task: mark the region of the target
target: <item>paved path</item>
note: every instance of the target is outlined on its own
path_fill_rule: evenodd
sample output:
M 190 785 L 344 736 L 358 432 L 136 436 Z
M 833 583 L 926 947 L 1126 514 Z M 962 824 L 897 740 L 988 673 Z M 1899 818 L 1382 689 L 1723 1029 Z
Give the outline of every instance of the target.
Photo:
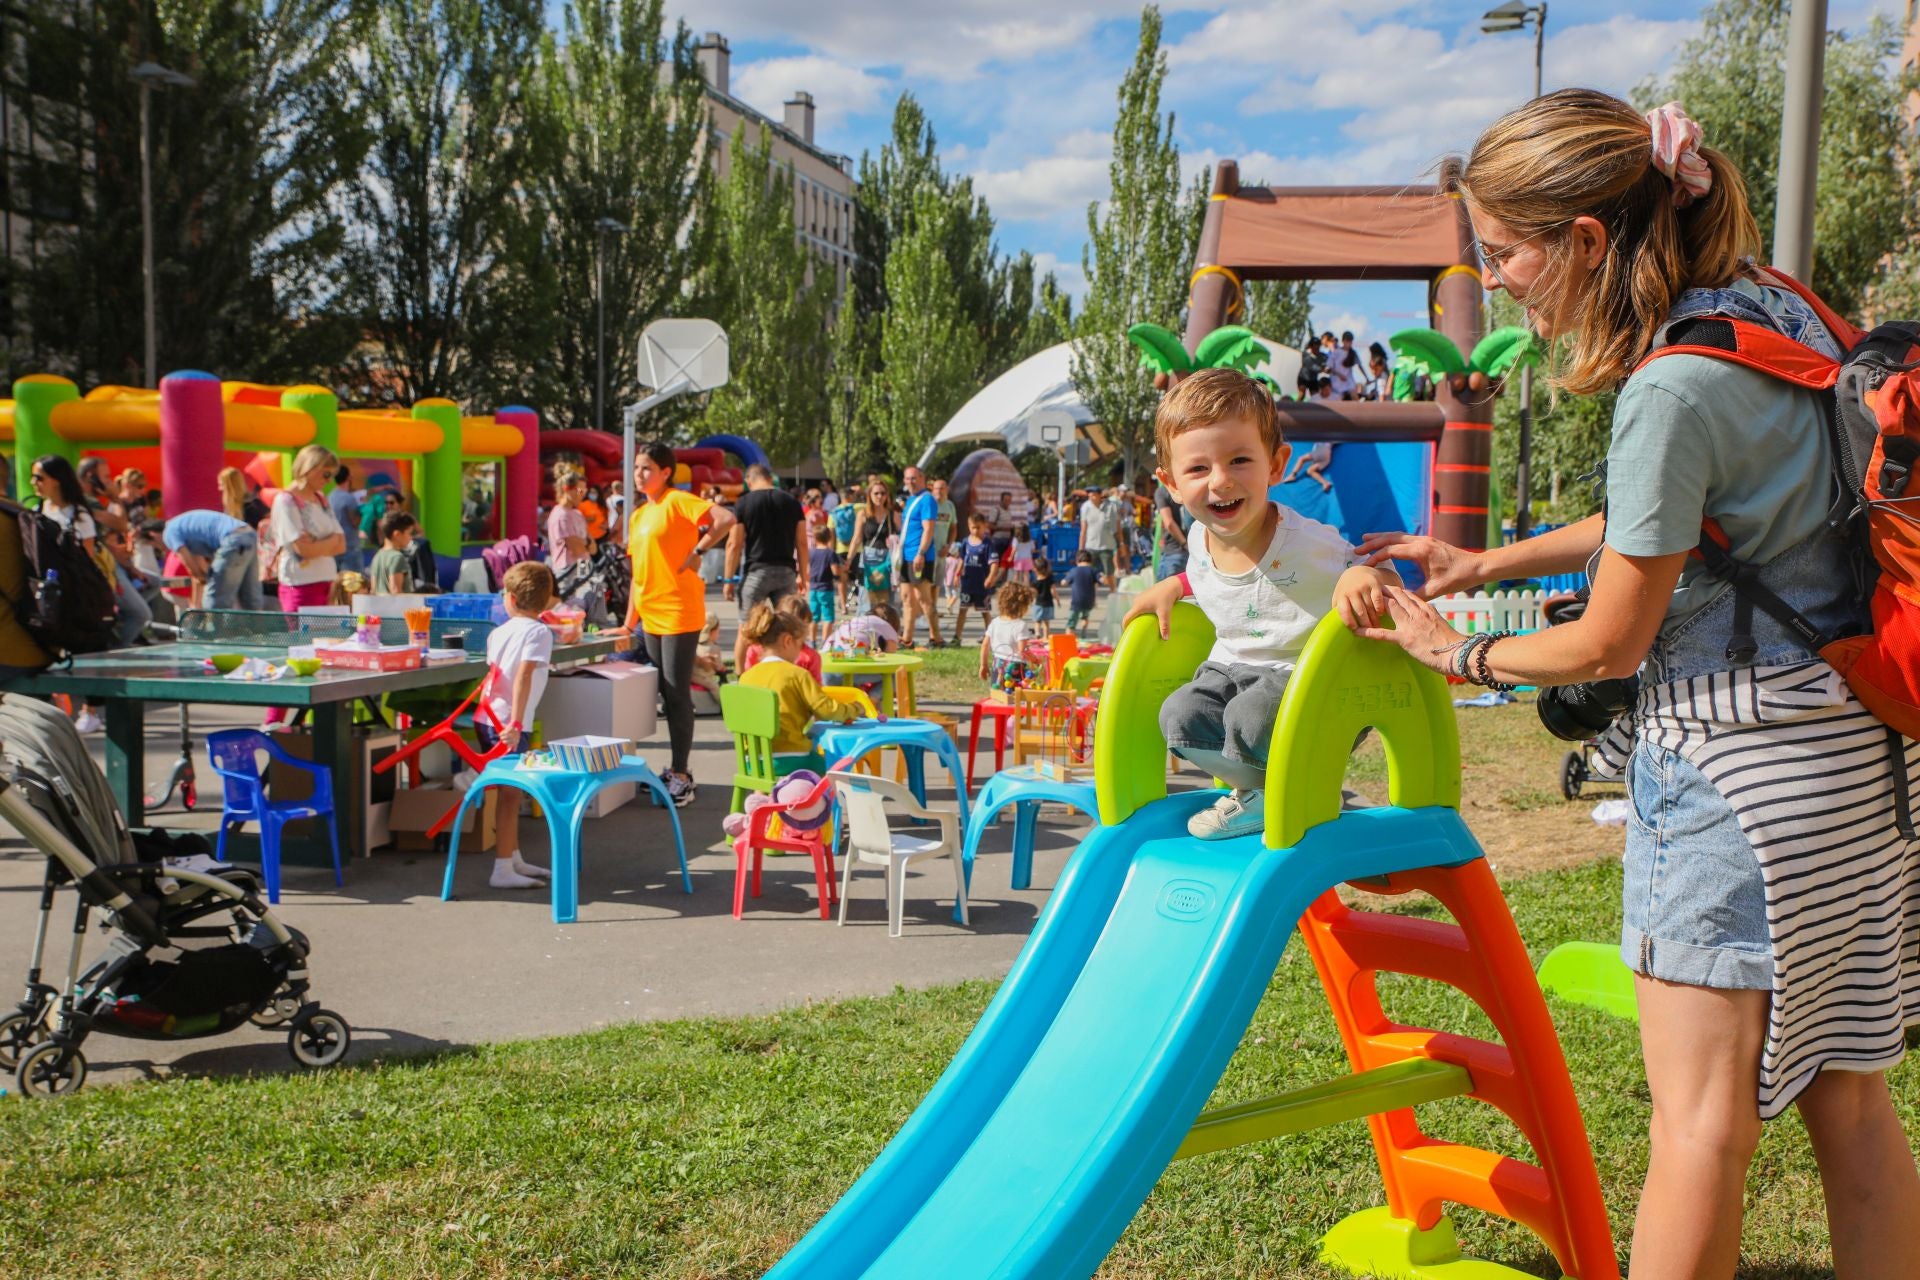
M 545 892 L 492 890 L 485 885 L 492 855 L 462 855 L 453 902 L 438 901 L 444 858 L 390 850 L 347 862 L 345 889 L 334 889 L 329 870 L 286 867 L 279 913 L 312 940 L 313 995 L 354 1025 L 354 1058 L 573 1032 L 633 1020 L 766 1011 L 808 1002 L 1004 974 L 1023 943 L 1086 822 L 1063 812 L 1041 824 L 1030 891 L 1009 891 L 1011 812 L 983 842 L 970 897 L 971 929 L 952 923 L 949 870 L 940 864 L 909 876 L 905 936 L 887 937 L 882 874 L 875 868 L 856 873 L 848 925 L 819 921 L 810 863 L 797 857 L 768 859 L 764 895 L 738 923 L 730 917 L 733 859 L 719 828 L 730 799 L 731 742 L 716 716 L 698 720 L 693 773 L 710 781 L 682 814 L 695 893 L 680 892 L 665 818 L 642 798 L 586 827 L 578 923 L 553 926 Z M 95 1036 L 87 1044 L 92 1080 L 103 1082 L 173 1074 L 287 1070 L 284 1036 L 246 1028 L 223 1037 L 167 1043 Z M 10 1001 L 25 971 L 45 859 L 19 839 L 0 833 L 0 1002 Z M 156 707 L 147 722 L 147 777 L 160 778 L 177 752 L 178 722 L 171 710 Z M 195 734 L 252 722 L 245 712 L 200 708 L 194 715 Z M 56 908 L 51 968 L 63 966 L 72 897 Z M 544 864 L 545 821 L 522 818 L 524 852 Z M 168 824 L 212 829 L 216 812 L 159 819 Z M 932 802 L 951 801 L 942 769 L 929 769 Z M 664 766 L 664 722 L 641 754 Z M 204 806 L 217 804 L 217 787 L 202 753 Z M 87 951 L 96 952 L 106 936 L 96 929 Z M 102 739 L 89 740 L 100 760 Z

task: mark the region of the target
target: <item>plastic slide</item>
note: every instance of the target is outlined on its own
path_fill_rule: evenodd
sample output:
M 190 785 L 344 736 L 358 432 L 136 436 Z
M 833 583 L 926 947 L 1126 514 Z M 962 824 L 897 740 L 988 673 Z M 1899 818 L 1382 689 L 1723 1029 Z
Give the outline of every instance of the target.
M 1122 1233 L 1184 1139 L 1249 1023 L 1294 925 L 1310 901 L 1341 878 L 1431 866 L 1473 845 L 1455 812 L 1444 809 L 1367 811 L 1316 829 L 1292 849 L 1267 852 L 1259 835 L 1205 844 L 1186 835 L 1185 819 L 1214 795 L 1188 792 L 1148 805 L 1121 826 L 1097 828 L 1072 861 L 1041 923 L 972 1036 L 907 1125 L 847 1195 L 769 1276 L 790 1277 L 1067 1277 L 1091 1275 Z M 1353 854 L 1365 842 L 1364 870 Z

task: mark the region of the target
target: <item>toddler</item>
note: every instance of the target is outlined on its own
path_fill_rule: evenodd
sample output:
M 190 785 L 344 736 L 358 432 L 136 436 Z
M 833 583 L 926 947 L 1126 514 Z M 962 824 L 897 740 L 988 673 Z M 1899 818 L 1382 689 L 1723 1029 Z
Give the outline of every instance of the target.
M 995 598 L 997 616 L 988 624 L 980 649 L 979 676 L 997 688 L 1023 686 L 1033 683 L 1033 670 L 1025 652 L 1026 643 L 1043 635 L 1041 628 L 1026 617 L 1035 599 L 1034 589 L 1026 583 L 1013 581 L 1002 587 Z
M 1077 553 L 1075 566 L 1066 576 L 1069 592 L 1069 609 L 1066 628 L 1083 637 L 1087 620 L 1094 607 L 1096 589 L 1100 579 L 1090 552 L 1084 550 Z
M 343 570 L 338 573 L 329 588 L 327 605 L 331 607 L 351 607 L 353 596 L 369 594 L 369 585 L 366 575 L 354 570 Z
M 960 597 L 955 625 L 954 642 L 956 646 L 963 643 L 965 619 L 969 608 L 978 610 L 984 622 L 989 616 L 992 589 L 1000 571 L 994 546 L 990 537 L 991 522 L 987 515 L 976 511 L 968 519 L 969 536 L 960 544 L 961 575 L 960 580 Z
M 791 594 L 770 603 L 777 612 L 790 616 L 804 628 L 803 635 L 813 630 L 813 619 L 807 604 L 798 594 Z M 790 659 L 818 684 L 822 682 L 821 654 L 804 638 L 796 658 Z M 753 642 L 743 627 L 742 639 L 746 641 L 741 670 L 745 671 L 754 667 L 769 655 L 763 645 Z
M 1043 635 L 1049 634 L 1055 614 L 1054 591 L 1056 582 L 1050 560 L 1043 556 L 1036 561 L 1031 585 L 1035 595 L 1033 616 Z
M 538 561 L 522 561 L 511 566 L 502 577 L 501 599 L 509 617 L 487 637 L 487 661 L 491 669 L 488 707 L 503 726 L 497 733 L 484 718 L 475 717 L 475 733 L 483 749 L 491 750 L 496 742 L 504 742 L 511 751 L 519 751 L 525 725 L 533 720 L 547 684 L 553 649 L 553 633 L 539 617 L 555 601 L 556 583 L 550 568 Z M 499 788 L 496 819 L 496 857 L 490 880 L 491 887 L 516 889 L 541 887 L 549 874 L 548 869 L 526 862 L 519 854 L 520 790 Z
M 1022 521 L 1014 525 L 1011 542 L 1008 549 L 1010 577 L 1013 582 L 1030 583 L 1035 566 L 1034 555 L 1035 548 L 1029 523 Z
M 809 643 L 818 643 L 830 632 L 837 618 L 839 600 L 844 589 L 844 570 L 841 558 L 834 546 L 834 532 L 824 518 L 810 529 L 812 544 L 809 554 L 809 587 L 806 603 L 812 619 L 809 632 Z
M 710 617 L 700 633 L 693 661 L 696 679 L 712 688 L 717 688 L 726 673 L 725 658 L 718 641 L 721 623 L 718 617 Z
M 873 604 L 869 613 L 844 619 L 832 630 L 827 641 L 828 647 L 850 649 L 863 641 L 873 652 L 891 652 L 898 648 L 900 618 L 893 606 L 883 601 Z
M 742 629 L 746 640 L 760 651 L 760 660 L 740 677 L 740 685 L 774 691 L 779 703 L 779 721 L 771 746 L 776 756 L 809 756 L 808 767 L 824 770 L 826 764 L 815 752 L 806 731 L 816 718 L 844 722 L 858 717 L 858 708 L 832 700 L 816 680 L 797 665 L 808 627 L 794 614 L 763 601 L 754 607 Z
M 1266 495 L 1285 473 L 1289 455 L 1273 400 L 1258 383 L 1235 370 L 1209 369 L 1189 377 L 1165 396 L 1156 415 L 1158 477 L 1194 517 L 1187 571 L 1144 591 L 1127 617 L 1155 613 L 1164 636 L 1173 602 L 1190 594 L 1215 627 L 1216 644 L 1192 681 L 1162 703 L 1159 722 L 1171 750 L 1229 784 L 1229 794 L 1188 820 L 1189 833 L 1203 839 L 1224 839 L 1259 831 L 1265 822 L 1261 787 L 1277 710 L 1300 652 L 1319 618 L 1337 607 L 1344 617 L 1370 620 L 1385 610 L 1384 588 L 1399 581 L 1390 569 L 1365 567 L 1335 529 L 1282 508 Z

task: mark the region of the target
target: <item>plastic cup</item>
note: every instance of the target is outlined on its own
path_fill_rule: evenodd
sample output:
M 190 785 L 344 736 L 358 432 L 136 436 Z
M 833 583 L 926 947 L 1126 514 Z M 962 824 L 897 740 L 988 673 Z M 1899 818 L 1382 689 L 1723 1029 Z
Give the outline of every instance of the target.
M 430 647 L 430 629 L 432 612 L 430 608 L 421 607 L 405 609 L 405 618 L 409 631 L 409 639 L 411 646 L 424 652 Z

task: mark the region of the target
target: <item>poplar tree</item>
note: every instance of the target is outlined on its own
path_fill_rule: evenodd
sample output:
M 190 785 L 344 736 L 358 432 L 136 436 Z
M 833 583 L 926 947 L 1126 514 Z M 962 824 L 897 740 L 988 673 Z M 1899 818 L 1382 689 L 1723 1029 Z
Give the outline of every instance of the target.
M 715 315 L 728 333 L 731 352 L 730 380 L 714 392 L 704 419 L 707 427 L 752 438 L 777 460 L 798 458 L 815 452 L 828 419 L 828 313 L 835 284 L 832 267 L 817 261 L 798 239 L 793 222 L 792 173 L 773 160 L 770 130 L 750 141 L 744 120 L 730 139 L 728 176 L 718 186 L 710 206 L 715 235 Z
M 1122 457 L 1129 478 L 1149 442 L 1158 395 L 1124 331 L 1140 320 L 1175 325 L 1187 299 L 1187 283 L 1194 247 L 1190 226 L 1194 212 L 1183 192 L 1173 114 L 1160 112 L 1160 97 L 1167 70 L 1159 9 L 1151 5 L 1143 9 L 1136 58 L 1119 86 L 1108 200 L 1088 206 L 1088 241 L 1081 254 L 1089 289 L 1074 341 L 1071 375 L 1074 387 Z

